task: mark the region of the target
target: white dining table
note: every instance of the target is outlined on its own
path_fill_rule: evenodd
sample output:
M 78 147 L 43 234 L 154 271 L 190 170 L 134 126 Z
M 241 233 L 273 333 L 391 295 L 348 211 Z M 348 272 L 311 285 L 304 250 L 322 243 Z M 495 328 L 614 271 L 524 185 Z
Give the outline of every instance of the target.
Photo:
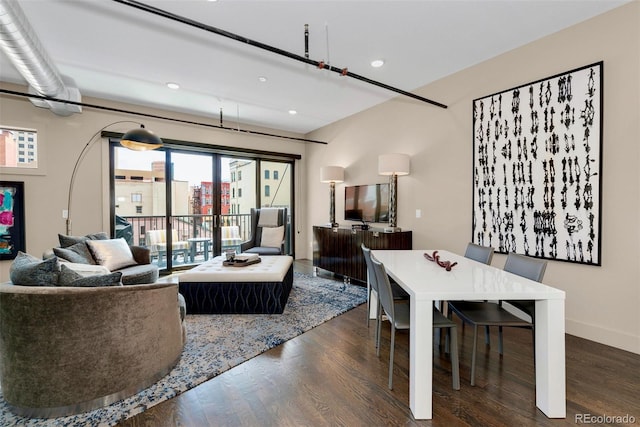
M 533 281 L 492 266 L 483 264 L 453 253 L 441 250 L 437 252 L 442 261 L 458 262 L 450 271 L 423 257 L 425 253 L 433 255 L 434 249 L 420 250 L 372 250 L 373 256 L 384 265 L 387 272 L 410 296 L 410 342 L 409 405 L 415 419 L 432 419 L 432 380 L 433 354 L 432 311 L 435 301 L 472 300 L 535 300 L 535 357 L 536 405 L 548 418 L 566 418 L 565 328 L 564 309 L 565 295 L 564 291 Z

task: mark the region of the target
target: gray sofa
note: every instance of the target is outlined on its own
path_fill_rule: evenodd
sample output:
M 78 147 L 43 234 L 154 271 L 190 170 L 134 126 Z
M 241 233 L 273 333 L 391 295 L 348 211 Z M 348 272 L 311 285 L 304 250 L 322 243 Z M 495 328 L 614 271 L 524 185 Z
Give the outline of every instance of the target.
M 185 341 L 185 332 L 182 320 L 184 307 L 179 308 L 178 284 L 162 283 L 125 286 L 86 287 L 37 286 L 20 286 L 7 283 L 0 285 L 0 381 L 4 398 L 14 413 L 30 417 L 57 417 L 83 412 L 110 404 L 146 388 L 167 374 L 179 360 Z
M 43 254 L 43 258 L 46 259 L 56 256 L 62 261 L 94 265 L 103 265 L 108 268 L 111 272 L 122 272 L 122 283 L 126 285 L 150 283 L 154 283 L 159 277 L 159 269 L 157 265 L 151 263 L 151 253 L 148 248 L 140 246 L 126 245 L 130 251 L 133 258 L 128 264 L 121 267 L 113 268 L 107 263 L 100 260 L 95 251 L 90 248 L 91 244 L 118 240 L 116 239 L 108 239 L 107 233 L 98 233 L 79 237 L 73 236 L 59 235 L 60 247 L 55 248 L 48 250 Z

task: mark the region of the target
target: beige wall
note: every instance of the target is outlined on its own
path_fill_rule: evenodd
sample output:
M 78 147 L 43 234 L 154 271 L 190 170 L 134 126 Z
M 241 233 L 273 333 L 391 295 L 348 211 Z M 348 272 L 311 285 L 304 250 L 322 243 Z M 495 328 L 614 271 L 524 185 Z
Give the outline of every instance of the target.
M 399 177 L 399 226 L 414 233 L 414 248 L 437 248 L 462 252 L 471 236 L 472 138 L 471 107 L 474 99 L 599 61 L 604 60 L 604 126 L 602 212 L 602 266 L 598 267 L 550 261 L 544 282 L 566 291 L 566 328 L 569 333 L 631 351 L 640 353 L 640 176 L 638 164 L 640 160 L 640 2 L 634 2 L 611 12 L 475 66 L 422 88 L 419 94 L 450 106 L 444 110 L 404 98 L 399 98 L 312 133 L 309 137 L 330 141 L 328 146 L 309 146 L 308 193 L 315 195 L 309 198 L 308 224 L 325 224 L 328 219 L 328 185 L 319 183 L 319 167 L 334 164 L 346 167 L 346 182 L 336 186 L 336 218 L 343 226 L 344 185 L 386 182 L 384 177 L 377 175 L 377 156 L 382 153 L 401 152 L 411 155 L 411 175 Z M 492 264 L 501 268 L 506 257 L 497 254 Z M 311 241 L 307 240 L 307 257 L 311 256 Z M 415 218 L 416 209 L 422 209 L 422 219 Z
M 65 234 L 65 221 L 62 217 L 62 211 L 66 209 L 69 181 L 76 158 L 89 139 L 104 126 L 119 120 L 132 120 L 144 123 L 148 129 L 165 138 L 234 147 L 303 155 L 302 160 L 296 162 L 296 169 L 304 169 L 306 144 L 297 141 L 251 135 L 199 126 L 177 124 L 172 122 L 133 116 L 86 108 L 83 113 L 67 117 L 59 117 L 47 110 L 35 107 L 24 98 L 0 95 L 0 124 L 14 127 L 35 128 L 38 132 L 41 167 L 39 175 L 2 173 L 0 180 L 25 182 L 26 248 L 28 253 L 39 256 L 46 250 L 57 244 L 58 233 Z M 107 142 L 94 144 L 81 164 L 75 182 L 71 212 L 72 234 L 80 235 L 109 229 L 109 175 Z M 214 124 L 218 122 L 208 118 L 182 115 L 128 105 L 112 103 L 106 100 L 85 98 L 83 102 L 170 117 Z M 9 280 L 10 261 L 0 261 L 0 282 Z M 107 127 L 112 132 L 124 132 L 136 126 L 130 122 Z M 26 88 L 2 83 L 2 88 L 26 92 Z M 297 194 L 296 204 L 305 203 L 304 194 Z M 298 172 L 296 177 L 304 186 L 305 175 Z M 283 134 L 269 129 L 257 129 L 264 132 Z M 304 247 L 304 242 L 297 240 L 296 246 Z M 287 134 L 289 136 L 304 137 L 298 134 Z M 293 236 L 300 240 L 297 232 Z

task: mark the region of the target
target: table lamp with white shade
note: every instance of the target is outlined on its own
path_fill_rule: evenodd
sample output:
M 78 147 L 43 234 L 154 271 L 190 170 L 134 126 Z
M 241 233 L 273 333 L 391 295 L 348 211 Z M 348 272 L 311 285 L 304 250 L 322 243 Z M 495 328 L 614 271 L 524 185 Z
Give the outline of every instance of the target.
M 402 231 L 397 225 L 397 176 L 402 175 L 408 175 L 410 172 L 410 156 L 406 154 L 394 153 L 389 154 L 383 154 L 378 157 L 378 174 L 390 177 L 389 208 L 389 225 L 385 229 L 387 232 Z
M 330 221 L 328 226 L 333 227 L 338 227 L 339 224 L 335 221 L 335 184 L 338 183 L 344 182 L 344 168 L 339 166 L 323 166 L 320 171 L 320 181 L 324 183 L 330 183 Z

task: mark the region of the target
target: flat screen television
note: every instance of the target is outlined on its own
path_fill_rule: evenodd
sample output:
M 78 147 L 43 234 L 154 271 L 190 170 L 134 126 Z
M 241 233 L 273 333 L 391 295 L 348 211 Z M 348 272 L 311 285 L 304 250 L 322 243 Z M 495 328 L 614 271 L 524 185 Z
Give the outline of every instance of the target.
M 389 183 L 377 184 L 350 186 L 345 187 L 345 220 L 379 223 L 380 222 L 388 222 L 389 218 Z

